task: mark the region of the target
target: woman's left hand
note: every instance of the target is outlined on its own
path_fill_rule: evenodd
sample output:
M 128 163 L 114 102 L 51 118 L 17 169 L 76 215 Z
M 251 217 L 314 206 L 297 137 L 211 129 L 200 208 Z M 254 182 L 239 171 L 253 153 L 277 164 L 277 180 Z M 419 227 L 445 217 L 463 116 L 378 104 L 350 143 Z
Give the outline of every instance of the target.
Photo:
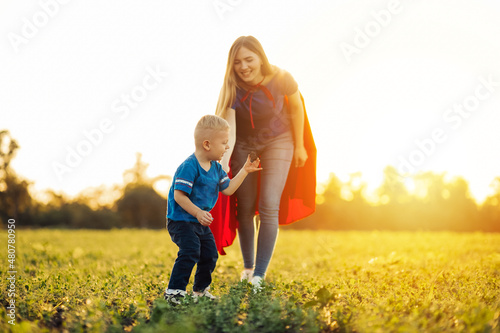
M 308 158 L 308 155 L 306 150 L 304 146 L 303 145 L 301 146 L 296 146 L 294 152 L 294 159 L 295 167 L 303 167 L 305 164 Z

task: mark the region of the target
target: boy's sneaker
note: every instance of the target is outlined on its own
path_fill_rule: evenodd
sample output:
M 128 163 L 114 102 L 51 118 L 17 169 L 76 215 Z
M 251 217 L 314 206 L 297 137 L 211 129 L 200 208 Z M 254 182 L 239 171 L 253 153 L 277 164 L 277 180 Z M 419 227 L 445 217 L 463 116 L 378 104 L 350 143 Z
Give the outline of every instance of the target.
M 166 289 L 164 296 L 165 300 L 174 305 L 180 305 L 185 298 L 186 294 L 187 295 L 186 291 L 185 291 L 178 289 Z
M 193 290 L 192 297 L 195 302 L 201 297 L 204 297 L 209 299 L 211 300 L 215 300 L 219 298 L 213 295 L 209 292 L 210 286 L 204 289 L 205 290 L 198 292 Z
M 245 269 L 241 274 L 241 282 L 246 282 L 250 283 L 253 277 L 253 270 L 251 269 Z
M 262 277 L 258 276 L 253 276 L 252 280 L 251 281 L 253 292 L 256 293 L 262 291 L 263 287 L 262 286 L 262 282 L 263 284 L 264 280 Z

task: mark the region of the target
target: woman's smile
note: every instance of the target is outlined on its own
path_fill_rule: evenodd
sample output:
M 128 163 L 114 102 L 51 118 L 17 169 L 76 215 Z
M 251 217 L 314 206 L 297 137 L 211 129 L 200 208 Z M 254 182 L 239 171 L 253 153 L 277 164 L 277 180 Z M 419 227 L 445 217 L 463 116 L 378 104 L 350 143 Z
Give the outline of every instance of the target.
M 234 64 L 234 69 L 240 79 L 246 83 L 252 85 L 257 84 L 262 78 L 261 66 L 262 64 L 260 57 L 255 53 L 244 47 L 241 47 L 238 51 L 235 57 Z

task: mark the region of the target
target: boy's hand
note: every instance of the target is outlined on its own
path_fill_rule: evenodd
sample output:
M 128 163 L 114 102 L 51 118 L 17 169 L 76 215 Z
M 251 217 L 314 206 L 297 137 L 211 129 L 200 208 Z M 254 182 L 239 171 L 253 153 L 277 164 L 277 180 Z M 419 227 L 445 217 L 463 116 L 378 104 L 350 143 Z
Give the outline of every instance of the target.
M 233 195 L 248 174 L 253 172 L 263 170 L 259 166 L 260 160 L 256 155 L 252 163 L 252 154 L 249 154 L 245 163 L 236 176 L 231 179 L 228 187 L 222 191 L 223 194 L 228 196 Z
M 196 217 L 199 222 L 204 226 L 208 226 L 212 223 L 213 219 L 212 215 L 209 212 L 201 210 L 197 213 Z
M 258 171 L 263 169 L 259 167 L 260 161 L 260 160 L 258 157 L 254 158 L 253 163 L 252 161 L 253 157 L 256 157 L 249 154 L 247 158 L 247 160 L 243 168 L 248 173 Z

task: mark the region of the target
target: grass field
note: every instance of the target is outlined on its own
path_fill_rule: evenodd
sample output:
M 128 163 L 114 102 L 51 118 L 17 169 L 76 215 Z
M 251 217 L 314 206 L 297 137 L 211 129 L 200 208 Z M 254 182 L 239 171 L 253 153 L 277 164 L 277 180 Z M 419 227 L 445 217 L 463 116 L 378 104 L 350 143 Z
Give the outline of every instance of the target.
M 15 325 L 9 324 L 6 309 L 9 299 L 8 292 L 7 232 L 0 233 L 3 250 L 1 273 L 2 299 L 0 331 L 28 332 L 59 331 L 119 332 L 123 331 L 146 332 L 466 332 L 500 332 L 500 234 L 469 233 L 339 232 L 282 230 L 268 274 L 266 287 L 262 293 L 253 294 L 247 285 L 238 282 L 242 266 L 238 245 L 228 248 L 228 256 L 220 256 L 212 284 L 213 293 L 221 297 L 216 303 L 203 301 L 172 307 L 161 298 L 177 251 L 166 231 L 136 230 L 89 231 L 48 230 L 16 230 L 16 314 Z

